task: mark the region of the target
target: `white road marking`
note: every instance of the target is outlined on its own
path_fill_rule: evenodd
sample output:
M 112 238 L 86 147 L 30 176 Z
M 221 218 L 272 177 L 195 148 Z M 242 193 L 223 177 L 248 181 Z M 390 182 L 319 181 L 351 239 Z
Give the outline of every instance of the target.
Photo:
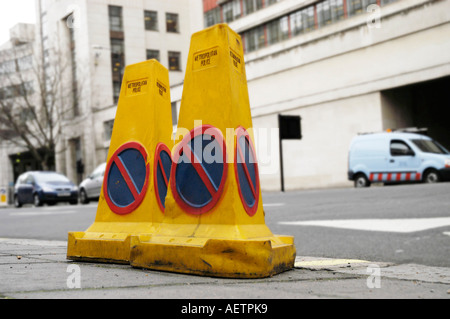
M 283 203 L 264 203 L 263 206 L 266 207 L 271 207 L 282 206 L 286 205 Z
M 72 214 L 77 212 L 74 210 L 70 210 L 68 211 L 55 211 L 51 212 L 47 211 L 35 211 L 21 212 L 17 212 L 11 213 L 8 215 L 13 216 L 36 216 L 55 215 L 59 215 Z
M 438 218 L 422 218 L 400 219 L 360 219 L 338 220 L 326 220 L 304 221 L 278 222 L 280 224 L 284 225 L 305 226 L 317 226 L 348 229 L 370 231 L 405 233 L 421 231 L 429 229 L 447 226 L 450 226 L 450 217 L 442 217 Z

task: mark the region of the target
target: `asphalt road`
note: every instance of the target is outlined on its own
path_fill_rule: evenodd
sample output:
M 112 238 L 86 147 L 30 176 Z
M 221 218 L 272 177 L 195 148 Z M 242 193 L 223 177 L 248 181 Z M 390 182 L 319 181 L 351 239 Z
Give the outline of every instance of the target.
M 273 233 L 294 236 L 298 256 L 362 259 L 376 262 L 413 263 L 432 266 L 450 267 L 450 182 L 433 185 L 414 184 L 356 189 L 351 188 L 291 191 L 283 193 L 263 193 L 266 223 Z M 92 224 L 95 218 L 97 206 L 95 202 L 88 205 L 63 205 L 38 207 L 26 206 L 19 209 L 11 208 L 0 209 L 0 238 L 17 238 L 66 241 L 68 231 L 84 231 Z

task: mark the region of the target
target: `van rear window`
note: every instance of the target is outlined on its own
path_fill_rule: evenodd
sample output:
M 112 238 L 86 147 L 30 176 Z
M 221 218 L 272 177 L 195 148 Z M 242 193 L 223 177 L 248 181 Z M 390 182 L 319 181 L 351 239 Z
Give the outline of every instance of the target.
M 449 152 L 443 147 L 436 142 L 432 140 L 416 139 L 412 139 L 411 141 L 422 151 L 427 153 L 444 154 L 449 154 Z

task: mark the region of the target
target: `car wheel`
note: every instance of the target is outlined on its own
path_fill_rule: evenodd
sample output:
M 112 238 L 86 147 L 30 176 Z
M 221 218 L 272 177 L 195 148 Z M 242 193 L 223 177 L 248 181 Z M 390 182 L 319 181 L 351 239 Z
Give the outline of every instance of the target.
M 368 187 L 370 186 L 370 182 L 364 174 L 359 174 L 355 177 L 354 184 L 355 188 L 361 188 Z
M 440 179 L 439 175 L 437 171 L 432 169 L 433 170 L 429 170 L 424 174 L 423 181 L 426 183 L 436 183 L 440 181 Z
M 34 196 L 33 203 L 35 207 L 39 207 L 43 205 L 43 204 L 40 199 L 38 194 L 35 194 Z
M 80 202 L 83 204 L 88 204 L 89 202 L 89 200 L 86 193 L 84 189 L 81 189 L 80 192 Z
M 18 208 L 22 207 L 22 203 L 20 201 L 17 194 L 16 196 L 15 194 L 14 199 L 14 204 L 16 208 Z

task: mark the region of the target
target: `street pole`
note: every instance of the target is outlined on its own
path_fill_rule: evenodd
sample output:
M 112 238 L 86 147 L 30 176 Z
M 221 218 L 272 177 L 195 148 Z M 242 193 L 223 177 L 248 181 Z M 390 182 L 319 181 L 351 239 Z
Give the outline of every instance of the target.
M 283 156 L 282 143 L 281 124 L 281 114 L 278 114 L 278 118 L 279 134 L 279 149 L 280 165 L 280 169 L 281 187 L 281 191 L 284 192 L 284 180 L 283 161 Z

